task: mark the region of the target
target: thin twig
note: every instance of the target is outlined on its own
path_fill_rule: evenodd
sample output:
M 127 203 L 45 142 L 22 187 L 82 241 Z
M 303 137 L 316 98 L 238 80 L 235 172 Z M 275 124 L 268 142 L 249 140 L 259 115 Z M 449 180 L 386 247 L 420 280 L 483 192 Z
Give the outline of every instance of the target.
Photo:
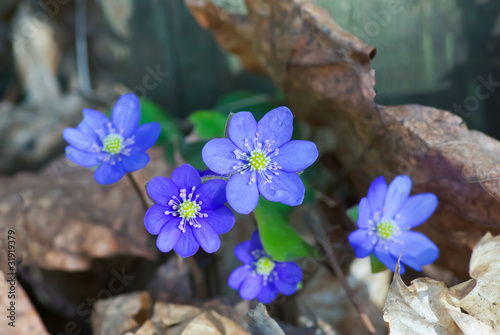
M 145 213 L 149 208 L 149 207 L 148 203 L 137 182 L 131 173 L 126 173 L 128 178 L 132 184 L 136 192 L 141 200 Z
M 207 295 L 206 289 L 204 283 L 202 274 L 200 269 L 199 268 L 197 263 L 193 256 L 189 257 L 187 257 L 186 260 L 188 264 L 193 275 L 196 289 L 198 297 L 201 299 L 206 299 Z
M 346 292 L 348 297 L 355 308 L 359 314 L 362 321 L 365 327 L 371 335 L 376 333 L 375 328 L 371 322 L 363 307 L 357 300 L 354 292 L 350 286 L 337 259 L 333 250 L 327 240 L 322 238 L 318 238 L 317 240 L 324 250 L 330 262 L 332 268 L 340 282 Z

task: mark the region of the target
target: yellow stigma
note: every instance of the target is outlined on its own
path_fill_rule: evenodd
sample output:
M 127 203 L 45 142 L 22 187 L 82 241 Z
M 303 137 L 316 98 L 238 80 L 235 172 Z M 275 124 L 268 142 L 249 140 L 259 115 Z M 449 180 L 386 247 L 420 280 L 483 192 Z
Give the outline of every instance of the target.
M 103 140 L 103 148 L 102 150 L 113 155 L 115 154 L 119 154 L 122 150 L 124 147 L 124 139 L 121 135 L 113 133 L 113 134 L 106 135 L 108 136 Z
M 261 257 L 257 262 L 256 268 L 256 272 L 261 275 L 268 276 L 272 272 L 275 267 L 275 262 L 269 258 L 267 257 Z
M 265 170 L 270 161 L 270 158 L 266 157 L 263 152 L 255 151 L 251 153 L 251 156 L 249 161 L 250 165 L 250 168 L 253 172 L 253 170 L 260 171 Z
M 196 216 L 198 212 L 201 208 L 196 202 L 190 200 L 186 200 L 181 204 L 179 206 L 179 215 L 181 218 L 190 219 L 196 218 Z
M 392 236 L 399 230 L 397 226 L 393 221 L 389 220 L 384 220 L 377 225 L 377 232 L 380 238 L 387 239 Z

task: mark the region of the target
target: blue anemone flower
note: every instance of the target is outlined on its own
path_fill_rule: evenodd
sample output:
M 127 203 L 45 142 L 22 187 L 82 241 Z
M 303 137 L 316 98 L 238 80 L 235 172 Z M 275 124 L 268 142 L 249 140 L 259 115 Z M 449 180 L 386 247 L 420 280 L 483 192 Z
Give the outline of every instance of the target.
M 155 177 L 147 184 L 147 191 L 152 200 L 156 203 L 146 213 L 144 222 L 148 232 L 154 235 L 158 235 L 157 242 L 158 249 L 163 252 L 168 252 L 173 249 L 182 257 L 188 257 L 194 255 L 198 250 L 200 246 L 208 253 L 216 252 L 220 246 L 220 239 L 218 235 L 228 232 L 234 225 L 235 219 L 231 210 L 224 205 L 226 201 L 225 189 L 226 181 L 220 179 L 206 181 L 203 185 L 199 172 L 190 165 L 186 164 L 174 170 L 170 179 L 165 177 Z
M 240 296 L 247 301 L 256 298 L 261 302 L 267 304 L 272 302 L 276 297 L 279 292 L 285 295 L 293 295 L 297 290 L 298 285 L 302 280 L 303 273 L 301 268 L 293 262 L 279 262 L 272 259 L 265 251 L 262 244 L 257 229 L 252 235 L 251 240 L 240 243 L 235 247 L 234 252 L 237 258 L 245 264 L 235 269 L 228 278 L 228 285 L 232 288 L 240 291 Z
M 118 100 L 112 109 L 111 121 L 104 114 L 94 110 L 83 109 L 84 120 L 75 128 L 66 128 L 63 132 L 63 136 L 70 145 L 66 147 L 66 157 L 73 162 L 84 167 L 92 167 L 99 166 L 94 173 L 95 180 L 101 184 L 110 184 L 116 182 L 122 178 L 126 172 L 131 172 L 141 169 L 149 163 L 150 157 L 145 151 L 154 145 L 160 135 L 161 127 L 157 122 L 147 123 L 139 126 L 140 114 L 140 101 L 134 94 L 124 94 Z
M 404 264 L 418 271 L 422 271 L 422 266 L 434 262 L 439 254 L 439 249 L 431 240 L 421 233 L 409 230 L 418 226 L 427 220 L 434 212 L 438 204 L 438 198 L 433 193 L 426 193 L 410 196 L 412 185 L 410 177 L 402 175 L 395 177 L 388 187 L 384 177 L 380 176 L 373 181 L 369 188 L 367 196 L 361 200 L 358 209 L 357 229 L 349 235 L 349 242 L 354 248 L 356 257 L 363 258 L 373 253 L 385 266 L 394 272 L 398 258 L 401 254 L 401 275 L 405 272 Z
M 285 204 L 291 206 L 297 206 L 303 202 L 305 188 L 297 173 L 310 166 L 318 158 L 318 151 L 314 142 L 297 140 L 291 141 L 293 130 L 293 116 L 290 110 L 284 106 L 269 111 L 258 123 L 250 112 L 239 112 L 233 116 L 228 127 L 229 138 L 213 139 L 206 144 L 202 151 L 203 160 L 210 170 L 223 175 L 231 175 L 227 187 L 227 200 L 234 210 L 242 214 L 248 214 L 256 208 L 260 194 L 268 200 Z

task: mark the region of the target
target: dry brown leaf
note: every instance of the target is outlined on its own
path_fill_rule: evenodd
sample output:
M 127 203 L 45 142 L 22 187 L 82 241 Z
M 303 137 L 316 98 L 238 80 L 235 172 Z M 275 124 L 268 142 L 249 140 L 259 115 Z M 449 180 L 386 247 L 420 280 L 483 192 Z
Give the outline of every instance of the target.
M 29 334 L 46 335 L 48 333 L 37 312 L 34 308 L 24 290 L 17 280 L 12 284 L 15 284 L 15 290 L 11 291 L 11 283 L 7 280 L 11 280 L 11 276 L 0 271 L 0 306 L 2 310 L 2 318 L 0 328 L 0 335 L 22 335 Z M 14 302 L 15 314 L 15 320 L 9 319 L 10 311 L 6 311 L 11 306 L 11 302 Z M 14 293 L 15 298 L 11 299 L 8 297 Z M 8 325 L 8 323 L 13 322 L 14 327 Z
M 94 311 L 92 319 L 92 327 L 95 334 L 102 335 L 109 335 L 122 334 L 129 330 L 136 329 L 145 322 L 151 311 L 151 303 L 149 294 L 146 292 L 135 292 L 137 293 L 124 294 L 108 299 L 99 300 L 94 307 Z
M 24 265 L 36 264 L 46 269 L 57 269 L 70 271 L 85 270 L 90 267 L 92 259 L 121 254 L 129 254 L 152 259 L 154 254 L 148 247 L 149 236 L 144 226 L 144 210 L 130 182 L 125 178 L 112 185 L 100 185 L 95 182 L 92 170 L 77 166 L 63 157 L 51 163 L 41 174 L 20 173 L 11 178 L 7 177 L 0 177 L 0 229 L 11 228 L 18 232 L 18 260 Z M 151 161 L 146 168 L 133 174 L 142 185 L 155 176 L 168 174 L 168 169 L 164 162 L 161 149 L 149 150 Z
M 159 302 L 155 303 L 152 314 L 150 316 L 149 294 L 145 292 L 126 294 L 99 301 L 96 305 L 93 317 L 93 330 L 95 334 L 103 335 L 110 334 L 160 335 L 197 335 L 202 334 L 225 335 L 249 335 L 246 331 L 233 321 L 212 310 L 206 310 L 192 306 Z
M 388 107 L 377 105 L 374 101 L 374 71 L 369 67 L 376 51 L 338 26 L 326 12 L 307 1 L 299 0 L 246 0 L 249 16 L 233 15 L 215 6 L 208 0 L 185 0 L 193 14 L 203 26 L 212 30 L 220 44 L 229 51 L 244 50 L 244 58 L 257 60 L 278 87 L 284 91 L 288 104 L 296 116 L 327 127 L 337 136 L 337 149 L 335 155 L 354 185 L 359 196 L 364 196 L 371 181 L 381 173 L 391 178 L 401 174 L 409 174 L 414 182 L 414 192 L 434 192 L 439 198 L 440 204 L 435 215 L 418 229 L 426 234 L 439 246 L 441 253 L 438 263 L 463 277 L 467 277 L 467 264 L 456 259 L 469 259 L 472 248 L 488 230 L 500 234 L 500 179 L 500 143 L 482 133 L 468 130 L 461 118 L 443 110 L 415 105 Z M 251 70 L 255 65 L 246 67 Z
M 491 335 L 500 333 L 500 236 L 493 237 L 488 232 L 474 248 L 470 264 L 470 272 L 472 279 L 448 289 L 444 283 L 427 278 L 420 278 L 412 281 L 410 287 L 406 287 L 398 273 L 397 269 L 384 308 L 384 318 L 388 325 L 392 334 L 440 334 Z

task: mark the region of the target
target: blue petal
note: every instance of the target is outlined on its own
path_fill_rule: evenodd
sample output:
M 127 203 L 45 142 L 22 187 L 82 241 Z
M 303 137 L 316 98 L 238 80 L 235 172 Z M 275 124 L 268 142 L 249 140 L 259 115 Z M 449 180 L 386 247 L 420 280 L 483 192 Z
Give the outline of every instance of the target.
M 109 126 L 112 126 L 110 121 L 105 114 L 94 110 L 88 109 L 83 109 L 84 120 L 77 126 L 78 130 L 90 138 L 92 138 L 95 143 L 100 143 L 100 139 L 97 132 L 100 131 L 102 132 L 103 136 L 109 134 Z
M 369 205 L 367 198 L 363 198 L 360 202 L 358 208 L 358 215 L 357 224 L 358 228 L 367 229 L 372 228 L 375 224 L 371 215 L 371 213 Z
M 98 184 L 110 184 L 114 183 L 118 181 L 125 175 L 125 171 L 120 163 L 112 164 L 108 163 L 104 163 L 98 167 L 94 172 L 94 177 Z
M 202 157 L 204 162 L 209 169 L 219 174 L 230 174 L 236 171 L 233 167 L 238 166 L 239 160 L 235 157 L 234 151 L 238 149 L 229 139 L 224 138 L 222 139 L 213 139 L 206 143 L 202 150 Z
M 157 122 L 147 123 L 142 125 L 138 127 L 134 135 L 134 144 L 130 146 L 131 151 L 132 153 L 143 152 L 149 149 L 155 144 L 159 137 L 161 130 L 161 125 Z
M 278 202 L 284 201 L 290 197 L 290 192 L 285 189 L 279 188 L 279 183 L 272 182 L 270 183 L 265 183 L 261 177 L 261 176 L 257 174 L 257 183 L 260 194 L 269 201 Z M 285 173 L 284 171 L 280 173 Z M 275 180 L 273 177 L 273 181 Z
M 140 107 L 140 103 L 138 97 L 131 93 L 129 93 L 121 96 L 116 103 L 113 108 L 111 117 L 112 123 L 118 133 L 119 133 L 125 138 L 127 138 L 134 134 L 139 124 L 141 114 Z
M 221 242 L 219 237 L 217 233 L 211 225 L 203 219 L 199 218 L 198 221 L 200 223 L 200 227 L 192 227 L 193 234 L 197 241 L 205 252 L 209 253 L 213 253 L 217 251 L 220 247 Z
M 253 115 L 249 112 L 237 112 L 231 119 L 229 124 L 228 131 L 229 139 L 244 152 L 249 152 L 245 146 L 245 140 L 246 138 L 253 149 L 253 141 L 256 136 L 257 130 L 257 124 L 255 119 Z
M 228 279 L 228 284 L 232 289 L 239 290 L 244 280 L 246 280 L 252 271 L 251 267 L 247 265 L 243 265 L 235 269 L 231 274 Z
M 402 252 L 401 262 L 418 271 L 422 270 L 421 266 L 433 263 L 439 257 L 439 249 L 433 242 L 422 233 L 411 231 L 406 231 L 397 236 L 399 243 L 395 243 L 391 248 L 390 251 L 393 257 L 398 258 Z
M 379 176 L 372 182 L 369 188 L 367 196 L 368 201 L 372 215 L 377 215 L 380 220 L 383 211 L 385 200 L 387 192 L 387 184 L 384 176 Z
M 243 242 L 238 244 L 234 249 L 234 253 L 238 260 L 245 264 L 250 264 L 255 261 L 255 260 L 251 253 L 252 249 L 252 246 L 250 241 L 245 241 Z
M 78 149 L 86 151 L 93 151 L 98 144 L 96 143 L 94 138 L 87 135 L 76 129 L 72 128 L 66 128 L 63 132 L 63 136 L 66 141 L 72 146 Z
M 281 166 L 282 170 L 288 172 L 299 172 L 305 169 L 314 163 L 318 157 L 318 150 L 314 142 L 307 141 L 295 140 L 287 143 L 280 147 L 278 155 L 271 160 L 277 162 L 278 166 Z
M 199 250 L 199 245 L 192 233 L 192 227 L 188 224 L 186 224 L 186 232 L 181 234 L 179 239 L 177 243 L 174 248 L 174 249 L 181 257 L 185 258 L 193 255 Z
M 173 196 L 179 197 L 179 187 L 175 184 L 168 178 L 159 176 L 152 179 L 147 185 L 147 192 L 153 201 L 158 204 L 164 206 L 168 206 L 169 199 L 170 201 Z
M 260 275 L 253 275 L 255 276 L 250 275 L 241 285 L 240 291 L 240 295 L 243 299 L 247 300 L 251 300 L 257 297 L 262 287 L 263 277 Z
M 103 158 L 104 159 L 106 155 L 101 153 L 93 153 L 79 150 L 71 146 L 67 146 L 65 150 L 66 152 L 66 157 L 71 161 L 81 166 L 86 167 L 93 167 L 101 163 Z
M 296 285 L 301 281 L 302 281 L 303 275 L 302 269 L 294 262 L 289 261 L 287 262 L 278 262 L 276 267 L 276 271 L 278 274 L 279 279 L 283 281 L 291 284 Z
M 237 173 L 230 178 L 227 184 L 226 192 L 227 200 L 230 206 L 237 212 L 241 214 L 248 214 L 254 210 L 257 205 L 259 198 L 259 193 L 256 182 L 251 185 L 248 185 L 251 174 L 248 171 L 243 174 Z
M 160 231 L 157 239 L 156 244 L 159 250 L 163 252 L 168 252 L 172 250 L 179 242 L 181 235 L 184 235 L 178 227 L 179 220 L 172 220 L 163 225 Z
M 353 248 L 355 252 L 355 256 L 358 258 L 363 258 L 369 256 L 373 251 L 375 244 L 371 242 L 376 239 L 372 234 L 370 237 L 369 231 L 365 229 L 358 229 L 351 233 L 348 238 L 349 242 Z
M 202 183 L 201 178 L 196 170 L 192 166 L 188 164 L 184 164 L 173 171 L 171 178 L 172 181 L 180 188 L 186 189 L 187 194 L 191 193 L 192 188 L 200 186 Z
M 384 212 L 382 218 L 385 219 L 392 219 L 396 215 L 408 198 L 412 187 L 412 183 L 411 178 L 405 175 L 401 175 L 394 178 L 394 179 L 390 184 L 388 188 L 384 206 Z
M 264 115 L 257 125 L 257 131 L 259 135 L 259 141 L 264 142 L 265 140 L 274 141 L 272 148 L 280 147 L 291 139 L 293 131 L 293 116 L 290 110 L 286 107 L 279 107 L 270 111 Z
M 278 291 L 274 284 L 272 282 L 268 282 L 267 284 L 263 286 L 260 292 L 257 297 L 257 298 L 260 302 L 264 304 L 268 304 L 272 302 L 276 297 L 278 293 Z
M 396 264 L 398 259 L 391 255 L 390 250 L 390 248 L 387 249 L 385 248 L 385 244 L 388 243 L 391 248 L 394 244 L 390 242 L 386 242 L 379 241 L 376 245 L 374 251 L 375 256 L 389 269 L 393 272 L 395 271 Z M 400 274 L 404 274 L 405 272 L 405 268 L 401 263 Z
M 296 206 L 302 204 L 304 197 L 305 192 L 305 188 L 303 183 L 300 178 L 296 173 L 291 173 L 280 171 L 278 175 L 273 175 L 272 182 L 266 185 L 266 189 L 271 188 L 276 192 L 275 200 L 281 197 L 285 191 L 289 193 L 288 197 L 278 201 L 276 201 L 289 206 Z M 268 198 L 271 192 L 261 193 L 267 200 L 274 201 L 272 196 Z M 261 186 L 263 183 L 260 177 L 257 176 L 260 190 L 263 191 L 266 190 Z
M 210 224 L 218 234 L 223 234 L 231 230 L 235 223 L 235 219 L 234 215 L 230 209 L 224 206 L 213 210 L 207 210 L 202 212 L 205 213 L 209 216 L 202 219 L 204 220 L 210 223 Z
M 252 233 L 251 238 L 251 244 L 252 250 L 262 250 L 264 249 L 261 241 L 260 235 L 258 229 L 257 229 Z
M 199 200 L 203 201 L 201 206 L 203 210 L 217 209 L 224 205 L 227 201 L 226 196 L 226 186 L 227 182 L 223 180 L 209 180 L 204 183 L 198 188 L 196 189 L 195 194 L 199 196 Z
M 438 203 L 438 199 L 435 194 L 429 193 L 424 193 L 409 197 L 402 207 L 396 215 L 395 220 L 400 227 L 404 229 L 409 229 L 417 226 L 421 224 L 427 220 L 434 212 L 437 207 Z
M 133 172 L 141 169 L 146 166 L 149 162 L 150 158 L 148 154 L 143 152 L 144 153 L 140 153 L 132 154 L 129 156 L 122 155 L 121 157 L 122 159 L 122 163 L 125 170 L 125 171 L 129 172 Z
M 162 227 L 166 224 L 171 221 L 179 222 L 180 221 L 179 217 L 175 217 L 171 215 L 166 215 L 164 211 L 169 211 L 172 209 L 170 208 L 158 205 L 154 205 L 148 209 L 145 215 L 144 221 L 146 229 L 150 234 L 157 235 L 160 231 Z

